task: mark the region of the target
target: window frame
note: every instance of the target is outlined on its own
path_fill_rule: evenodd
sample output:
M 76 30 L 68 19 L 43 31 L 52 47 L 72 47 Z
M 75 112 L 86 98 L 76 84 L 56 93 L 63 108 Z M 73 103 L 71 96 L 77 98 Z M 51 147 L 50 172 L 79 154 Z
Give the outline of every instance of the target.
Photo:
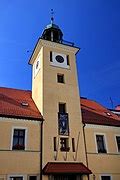
M 62 74 L 58 73 L 57 76 L 57 83 L 64 84 L 65 84 L 65 81 L 64 74 Z M 59 77 L 60 75 L 63 79 L 63 81 L 61 82 L 59 81 Z
M 31 175 L 31 174 L 28 176 L 28 180 L 30 180 L 30 178 L 31 176 L 35 176 L 36 178 L 36 180 L 38 179 L 38 176 L 36 175 Z
M 100 180 L 102 180 L 102 176 L 109 176 L 110 178 L 110 180 L 112 180 L 112 176 L 109 174 L 101 174 L 100 176 Z
M 96 151 L 98 154 L 107 154 L 108 152 L 107 142 L 106 135 L 103 133 L 98 133 L 100 132 L 93 134 L 95 135 L 95 139 Z M 96 138 L 97 134 L 99 136 L 103 136 L 103 139 L 104 147 L 106 151 L 107 152 L 98 152 L 98 147 L 97 140 L 97 136 Z
M 117 138 L 116 137 L 120 137 L 120 134 L 116 134 L 115 136 L 115 141 L 117 152 L 120 153 L 120 150 L 118 148 Z
M 25 179 L 24 176 L 25 175 L 22 175 L 18 174 L 20 175 L 15 174 L 13 175 L 8 175 L 7 180 L 10 180 L 11 177 L 15 178 L 16 177 L 23 177 L 23 180 Z
M 58 105 L 58 113 L 67 113 L 66 103 L 62 102 L 59 102 Z M 64 105 L 64 112 L 59 111 L 60 109 L 60 105 Z
M 67 65 L 70 66 L 70 56 L 68 55 L 66 55 Z
M 15 126 L 13 128 L 12 126 L 11 137 L 11 141 L 10 150 L 14 151 L 24 151 L 27 150 L 27 137 L 28 131 L 27 127 Z M 15 129 L 24 130 L 25 130 L 25 137 L 24 142 L 25 146 L 24 150 L 15 149 L 15 150 L 13 148 L 13 143 L 14 135 L 14 131 Z
M 60 137 L 60 151 L 63 152 L 69 152 L 70 151 L 69 142 L 69 138 L 67 137 Z M 64 142 L 66 143 L 61 143 L 62 138 L 64 140 L 66 140 Z M 66 145 L 65 146 L 65 148 L 62 148 L 62 144 Z

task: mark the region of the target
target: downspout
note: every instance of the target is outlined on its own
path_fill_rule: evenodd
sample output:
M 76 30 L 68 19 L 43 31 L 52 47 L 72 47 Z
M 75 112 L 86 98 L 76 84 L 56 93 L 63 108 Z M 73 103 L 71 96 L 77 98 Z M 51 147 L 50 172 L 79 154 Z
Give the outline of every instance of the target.
M 83 135 L 85 147 L 86 160 L 86 164 L 88 168 L 88 162 L 87 149 L 86 141 L 85 132 L 85 126 L 86 126 L 84 122 L 83 127 Z
M 87 149 L 86 141 L 85 132 L 85 126 L 86 126 L 84 122 L 83 127 L 83 139 L 84 137 L 85 150 L 86 162 L 87 168 L 88 166 L 88 162 Z M 89 175 L 87 175 L 88 179 L 89 180 Z
M 85 128 L 86 124 L 84 122 L 83 129 L 83 134 L 85 147 L 86 160 L 86 164 L 89 169 L 88 165 L 88 161 L 87 150 L 86 140 L 85 133 Z M 94 174 L 93 175 L 93 180 L 97 179 L 96 178 Z M 88 176 L 88 180 L 89 180 L 89 174 Z
M 42 119 L 40 126 L 40 180 L 42 180 L 42 164 L 43 150 L 43 123 L 44 119 Z

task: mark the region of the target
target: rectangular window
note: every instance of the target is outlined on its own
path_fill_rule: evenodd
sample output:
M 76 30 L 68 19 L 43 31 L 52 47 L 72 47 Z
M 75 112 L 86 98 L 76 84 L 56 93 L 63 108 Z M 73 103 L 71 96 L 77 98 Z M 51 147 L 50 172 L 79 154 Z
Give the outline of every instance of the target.
M 50 51 L 50 62 L 54 61 L 52 59 L 52 51 Z
M 67 135 L 68 137 L 69 133 L 69 124 L 68 117 L 68 113 L 58 113 L 58 122 L 59 128 L 58 128 L 60 136 L 61 135 Z
M 111 180 L 111 176 L 101 176 L 101 180 Z
M 69 139 L 67 138 L 60 138 L 60 150 L 63 151 L 69 151 L 70 150 L 69 145 Z
M 67 65 L 70 65 L 69 59 L 69 55 L 67 55 Z
M 13 136 L 13 140 L 12 149 L 15 150 L 24 150 L 25 148 L 25 129 L 14 129 Z
M 117 144 L 118 152 L 120 152 L 120 136 L 116 136 L 116 140 Z
M 58 130 L 60 135 L 67 135 L 68 137 L 69 133 L 69 124 L 68 113 L 66 113 L 66 104 L 64 103 L 59 103 L 59 107 L 58 118 Z
M 57 74 L 57 82 L 60 83 L 64 83 L 64 74 Z
M 73 137 L 72 140 L 72 151 L 75 152 L 75 141 Z
M 66 103 L 59 103 L 59 113 L 66 113 Z
M 55 136 L 53 140 L 54 142 L 54 151 L 57 151 L 56 138 Z
M 104 135 L 96 135 L 97 146 L 98 152 L 99 153 L 106 153 L 105 143 L 104 139 Z
M 37 180 L 37 176 L 29 176 L 29 180 Z
M 23 180 L 23 177 L 21 176 L 16 177 L 18 176 L 15 177 L 12 177 L 11 175 L 10 180 Z

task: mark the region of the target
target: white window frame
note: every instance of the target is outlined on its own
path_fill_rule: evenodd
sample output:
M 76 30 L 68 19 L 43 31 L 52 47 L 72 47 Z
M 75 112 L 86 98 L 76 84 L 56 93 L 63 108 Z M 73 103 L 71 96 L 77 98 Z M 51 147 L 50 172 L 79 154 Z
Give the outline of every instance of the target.
M 102 153 L 99 153 L 98 150 L 97 142 L 96 135 L 101 135 L 105 138 L 103 138 L 104 140 L 104 144 L 106 151 L 106 153 L 103 153 L 104 154 L 105 154 L 109 153 L 108 149 L 107 142 L 106 134 L 105 133 L 95 132 L 94 135 L 95 143 L 96 149 L 96 151 L 98 154 L 102 154 Z
M 19 173 L 19 175 L 15 174 L 13 175 L 8 175 L 7 180 L 10 180 L 11 177 L 23 177 L 23 180 L 25 180 L 24 175 L 20 175 Z
M 14 129 L 20 129 L 20 130 L 25 130 L 25 149 L 23 151 L 27 150 L 27 139 L 29 139 L 27 137 L 28 136 L 28 130 L 27 127 L 16 126 L 12 127 L 12 131 L 11 131 L 11 145 L 10 145 L 10 150 L 14 150 L 12 148 L 13 147 L 13 135 L 14 135 Z M 18 150 L 18 151 L 22 151 L 22 150 Z M 17 150 L 16 150 L 17 151 Z
M 111 174 L 101 174 L 100 176 L 100 180 L 102 180 L 102 176 L 110 176 L 110 180 L 112 180 L 112 178 Z
M 120 152 L 119 150 L 118 152 L 118 147 L 116 137 L 119 136 L 120 138 L 120 134 L 115 134 L 115 139 L 116 149 L 119 154 Z

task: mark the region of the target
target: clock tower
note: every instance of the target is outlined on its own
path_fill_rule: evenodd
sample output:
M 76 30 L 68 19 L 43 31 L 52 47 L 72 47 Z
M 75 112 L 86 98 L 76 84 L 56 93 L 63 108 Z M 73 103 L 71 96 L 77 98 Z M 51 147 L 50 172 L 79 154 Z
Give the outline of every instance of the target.
M 69 43 L 63 40 L 63 34 L 61 30 L 57 25 L 53 23 L 53 18 L 51 24 L 47 25 L 37 43 L 35 47 L 29 62 L 32 66 L 32 97 L 36 105 L 43 116 L 44 120 L 45 118 L 43 129 L 42 157 L 42 179 L 64 180 L 87 179 L 91 171 L 86 167 L 86 159 L 84 143 L 83 132 L 83 127 L 80 106 L 80 97 L 78 87 L 77 73 L 76 66 L 76 54 L 79 50 L 79 48 L 75 47 L 73 43 Z M 85 169 L 83 173 L 83 168 Z

